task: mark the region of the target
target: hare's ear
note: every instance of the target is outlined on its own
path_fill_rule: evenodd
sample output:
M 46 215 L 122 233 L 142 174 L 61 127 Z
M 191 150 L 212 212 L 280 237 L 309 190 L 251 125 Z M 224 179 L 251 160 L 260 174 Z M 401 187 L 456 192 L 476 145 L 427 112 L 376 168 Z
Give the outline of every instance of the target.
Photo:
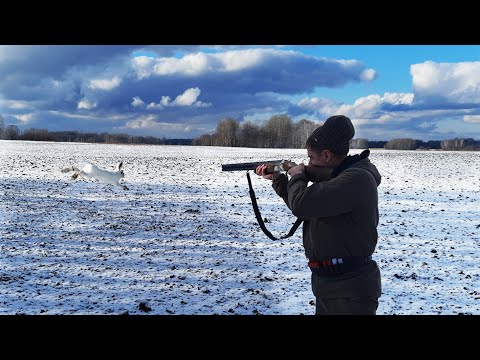
M 123 161 L 122 161 L 118 163 L 117 168 L 119 171 L 121 169 L 123 165 Z

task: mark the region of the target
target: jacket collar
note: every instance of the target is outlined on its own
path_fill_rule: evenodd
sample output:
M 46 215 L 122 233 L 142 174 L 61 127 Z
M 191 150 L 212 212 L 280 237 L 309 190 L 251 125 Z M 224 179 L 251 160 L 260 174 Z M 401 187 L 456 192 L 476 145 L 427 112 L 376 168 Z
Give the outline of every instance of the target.
M 368 157 L 370 153 L 369 149 L 365 150 L 360 154 L 352 155 L 347 156 L 342 162 L 341 162 L 339 166 L 333 169 L 331 178 L 338 176 L 341 172 L 345 170 L 351 166 L 355 163 L 363 159 Z

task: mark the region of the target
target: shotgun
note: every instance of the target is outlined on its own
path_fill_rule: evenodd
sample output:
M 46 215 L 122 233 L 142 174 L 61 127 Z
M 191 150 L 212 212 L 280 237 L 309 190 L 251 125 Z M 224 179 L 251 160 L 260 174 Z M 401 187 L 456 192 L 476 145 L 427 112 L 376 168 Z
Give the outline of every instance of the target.
M 297 164 L 288 160 L 268 160 L 266 161 L 254 162 L 240 163 L 226 164 L 222 164 L 222 171 L 234 171 L 251 170 L 255 170 L 259 166 L 263 164 L 267 165 L 267 173 L 272 173 L 277 172 L 288 171 L 289 169 Z
M 267 160 L 264 161 L 240 163 L 222 164 L 222 171 L 242 171 L 255 170 L 258 166 L 263 164 L 267 165 L 267 174 L 271 173 L 287 171 L 294 166 L 298 165 L 290 160 Z M 330 179 L 332 170 L 332 168 L 305 165 L 305 172 L 308 179 L 313 182 L 324 181 Z

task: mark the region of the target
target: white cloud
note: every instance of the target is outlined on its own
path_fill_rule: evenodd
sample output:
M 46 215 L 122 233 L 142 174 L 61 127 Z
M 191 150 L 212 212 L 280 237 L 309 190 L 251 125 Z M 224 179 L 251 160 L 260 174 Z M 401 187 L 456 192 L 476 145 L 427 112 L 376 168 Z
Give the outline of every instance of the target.
M 338 108 L 338 104 L 329 99 L 313 97 L 308 99 L 307 97 L 300 100 L 296 105 L 307 110 L 312 111 L 318 112 L 326 114 L 334 113 Z
M 329 99 L 313 97 L 311 98 L 304 98 L 297 103 L 297 106 L 311 111 L 315 111 L 324 114 L 344 114 L 349 117 L 359 119 L 372 117 L 372 113 L 378 113 L 381 109 L 382 104 L 400 105 L 401 104 L 409 105 L 413 103 L 414 95 L 413 93 L 386 93 L 382 96 L 375 94 L 369 95 L 365 97 L 358 98 L 352 105 L 346 104 L 338 104 Z
M 172 99 L 168 96 L 162 96 L 159 103 L 152 102 L 147 105 L 147 110 L 160 110 L 166 107 L 186 107 L 190 106 L 202 108 L 208 107 L 212 105 L 211 103 L 202 102 L 197 100 L 201 92 L 201 90 L 197 87 L 195 88 L 190 88 L 186 90 L 181 94 L 176 97 L 174 101 L 169 101 Z M 135 96 L 134 100 L 139 99 L 135 102 L 140 105 L 140 98 Z
M 160 103 L 163 106 L 168 106 L 170 102 L 170 100 L 171 100 L 169 96 L 162 96 Z
M 132 98 L 134 100 L 131 103 L 132 106 L 135 107 L 144 107 L 145 105 L 145 103 L 140 97 L 136 96 Z
M 418 125 L 421 129 L 422 128 L 426 129 L 434 127 L 436 124 L 433 122 L 422 122 L 422 123 Z
M 153 72 L 154 67 L 156 63 L 156 59 L 152 58 L 153 57 L 142 56 L 138 56 L 133 58 L 132 57 L 131 63 L 132 61 L 132 67 L 138 79 L 141 79 L 148 78 Z
M 198 101 L 194 103 L 194 104 L 195 107 L 199 107 L 204 108 L 209 107 L 213 104 L 209 103 L 207 103 L 200 101 Z
M 157 104 L 153 102 L 152 102 L 147 105 L 147 109 L 151 110 L 152 109 L 160 110 L 164 108 L 163 107 L 161 104 Z
M 87 116 L 86 114 L 72 113 L 61 111 L 51 110 L 47 112 L 47 113 L 51 114 L 65 118 L 79 119 L 84 120 L 89 120 L 102 121 L 106 120 L 104 115 L 97 116 L 89 114 Z M 125 119 L 127 119 L 129 115 L 126 115 L 122 113 L 123 114 L 114 114 L 109 116 L 109 121 L 125 121 Z
M 388 103 L 394 105 L 401 105 L 399 104 L 411 105 L 413 102 L 414 98 L 414 94 L 412 93 L 385 93 L 382 98 L 381 101 L 385 103 Z
M 97 107 L 97 103 L 89 101 L 89 100 L 85 98 L 81 100 L 80 100 L 77 105 L 77 109 L 83 109 L 90 110 Z
M 360 75 L 361 80 L 366 81 L 371 81 L 375 79 L 376 77 L 376 72 L 375 70 L 370 68 L 363 71 L 362 72 Z
M 454 103 L 461 103 L 480 102 L 480 66 L 480 62 L 439 63 L 428 61 L 420 64 L 414 64 L 410 66 L 410 72 L 415 91 L 421 98 L 439 97 Z
M 121 128 L 132 129 L 140 129 L 144 130 L 147 129 L 158 134 L 159 133 L 163 132 L 167 133 L 171 132 L 182 133 L 187 133 L 192 130 L 192 127 L 186 125 L 181 123 L 171 123 L 163 122 L 159 121 L 155 115 L 146 115 L 148 116 L 143 116 L 134 120 L 129 121 Z
M 183 94 L 177 96 L 175 100 L 172 103 L 172 105 L 181 106 L 190 106 L 194 104 L 201 92 L 199 88 L 198 87 L 196 88 L 190 88 L 186 90 Z
M 273 56 L 281 57 L 290 56 L 296 52 L 270 49 L 247 49 L 245 50 L 237 50 L 227 51 L 220 53 L 196 53 L 188 54 L 180 58 L 169 57 L 155 58 L 140 56 L 132 59 L 132 66 L 139 80 L 153 75 L 162 76 L 179 74 L 183 75 L 194 76 L 210 72 L 234 72 L 253 67 Z
M 33 120 L 34 114 L 32 113 L 30 113 L 28 114 L 15 115 L 13 116 L 22 122 L 22 123 L 26 124 Z
M 463 118 L 464 122 L 471 123 L 476 123 L 480 124 L 480 115 L 465 115 Z
M 205 72 L 210 69 L 209 62 L 209 58 L 212 59 L 214 55 L 210 55 L 202 53 L 198 53 L 194 54 L 189 54 L 180 59 L 174 58 L 161 58 L 157 60 L 157 64 L 154 66 L 153 70 L 156 75 L 170 75 L 179 73 L 189 75 L 197 75 Z
M 394 122 L 395 120 L 393 115 L 388 113 L 387 114 L 383 114 L 378 118 L 377 122 L 380 123 L 385 123 Z
M 157 124 L 155 121 L 156 117 L 153 115 L 147 115 L 134 120 L 128 121 L 125 125 L 126 128 L 138 129 L 143 128 L 151 128 L 156 126 Z
M 121 79 L 117 76 L 115 76 L 111 79 L 102 79 L 90 80 L 88 87 L 91 89 L 97 90 L 103 90 L 108 91 L 113 89 L 119 86 L 121 82 Z
M 252 67 L 259 63 L 266 57 L 275 54 L 275 55 L 286 54 L 290 54 L 293 52 L 282 52 L 274 50 L 268 49 L 247 49 L 249 50 L 231 51 L 220 54 L 218 54 L 217 58 L 219 63 L 223 65 L 225 71 L 237 71 Z
M 9 109 L 18 110 L 19 110 L 31 108 L 31 107 L 28 103 L 24 101 L 19 101 L 10 100 L 6 101 L 2 101 L 2 103 L 5 102 L 7 108 L 8 107 Z

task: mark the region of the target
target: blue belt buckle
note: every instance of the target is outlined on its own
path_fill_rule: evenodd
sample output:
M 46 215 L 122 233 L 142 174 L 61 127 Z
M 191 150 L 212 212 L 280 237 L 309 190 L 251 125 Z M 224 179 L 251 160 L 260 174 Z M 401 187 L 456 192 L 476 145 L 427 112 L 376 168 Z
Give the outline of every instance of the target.
M 342 272 L 343 268 L 342 263 L 343 265 L 343 260 L 344 259 L 340 258 L 335 259 L 337 260 L 338 266 L 338 272 Z

